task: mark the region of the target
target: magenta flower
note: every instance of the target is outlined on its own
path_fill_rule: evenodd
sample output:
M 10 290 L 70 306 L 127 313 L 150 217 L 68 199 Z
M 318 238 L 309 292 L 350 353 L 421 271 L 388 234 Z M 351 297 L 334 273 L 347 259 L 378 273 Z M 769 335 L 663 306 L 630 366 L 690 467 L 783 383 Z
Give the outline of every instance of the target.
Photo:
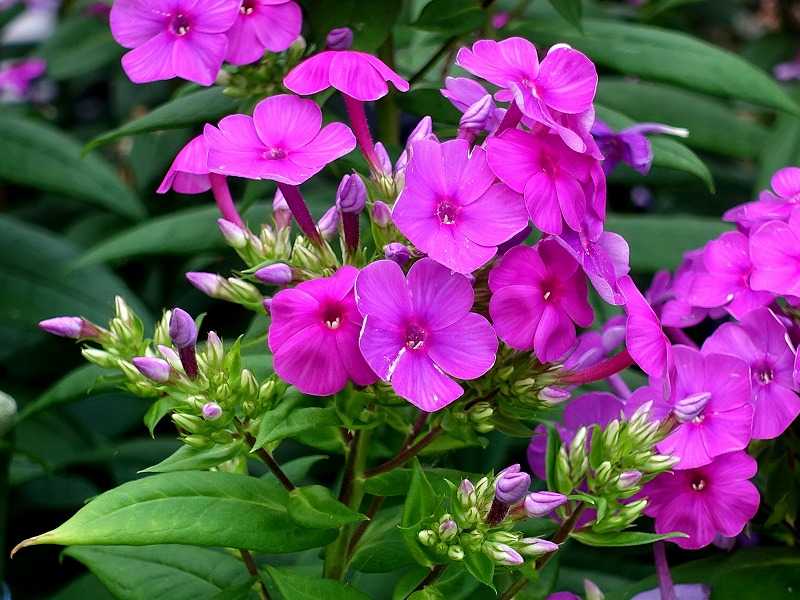
M 358 345 L 366 361 L 381 379 L 391 383 L 396 393 L 424 411 L 433 412 L 445 407 L 463 394 L 463 388 L 451 378 L 474 379 L 486 373 L 494 364 L 498 343 L 492 327 L 484 317 L 470 311 L 474 300 L 474 292 L 468 279 L 451 271 L 429 258 L 416 261 L 405 278 L 402 270 L 394 261 L 382 260 L 372 263 L 362 270 L 356 282 L 356 299 L 358 307 L 365 319 Z
M 538 359 L 543 362 L 551 362 L 561 358 L 576 342 L 575 326 L 588 327 L 593 319 L 593 312 L 588 300 L 585 278 L 576 261 L 554 239 L 546 239 L 533 246 L 518 246 L 508 251 L 493 268 L 489 275 L 489 287 L 492 293 L 489 312 L 499 337 L 512 348 L 523 350 L 533 349 Z
M 489 96 L 488 113 L 482 124 L 482 129 L 487 132 L 491 132 L 495 130 L 501 121 L 506 111 L 496 106 L 490 95 L 481 84 L 471 79 L 460 77 L 445 77 L 445 88 L 440 90 L 442 95 L 446 98 L 462 113 L 466 113 L 482 102 L 486 102 L 485 98 Z
M 790 215 L 794 207 L 800 204 L 800 167 L 787 167 L 777 171 L 771 178 L 771 186 L 773 191 L 761 191 L 758 200 L 742 204 L 727 211 L 723 216 L 723 220 L 736 223 L 743 230 L 754 230 L 761 225 L 772 220 L 788 221 Z
M 800 79 L 800 53 L 793 60 L 777 64 L 773 70 L 774 76 L 781 81 L 789 81 L 797 79 Z
M 157 190 L 160 195 L 166 193 L 171 189 L 183 194 L 196 194 L 205 192 L 211 189 L 211 181 L 209 176 L 208 159 L 208 150 L 205 138 L 202 134 L 194 138 L 184 146 L 176 156 Z
M 632 359 L 641 367 L 644 372 L 653 377 L 665 377 L 669 370 L 672 360 L 671 344 L 662 329 L 661 324 L 656 314 L 629 276 L 625 275 L 618 280 L 617 285 L 625 301 L 625 310 L 627 314 L 626 329 L 626 348 Z
M 610 304 L 619 305 L 624 304 L 624 299 L 617 286 L 617 281 L 623 276 L 628 274 L 630 270 L 629 261 L 629 246 L 623 237 L 613 232 L 602 232 L 595 241 L 590 241 L 586 236 L 571 230 L 565 230 L 557 239 L 562 245 L 575 259 L 579 263 L 595 289 L 602 299 Z
M 712 463 L 698 468 L 663 473 L 644 486 L 641 494 L 650 500 L 644 513 L 654 518 L 656 532 L 663 533 L 678 531 L 688 534 L 688 538 L 675 538 L 670 540 L 685 549 L 697 549 L 709 545 L 717 534 L 736 536 L 741 532 L 748 521 L 756 514 L 760 500 L 758 490 L 749 480 L 757 473 L 757 462 L 743 451 L 718 456 Z
M 586 152 L 586 144 L 572 123 L 561 118 L 565 115 L 574 116 L 591 111 L 598 80 L 595 67 L 585 55 L 561 43 L 551 47 L 540 66 L 535 46 L 528 40 L 516 36 L 499 42 L 492 40 L 480 40 L 474 43 L 471 49 L 463 48 L 458 51 L 457 62 L 459 66 L 501 88 L 494 96 L 501 101 L 513 101 L 526 116 L 555 130 L 569 147 L 578 152 Z
M 683 261 L 672 278 L 667 270 L 656 273 L 646 294 L 647 300 L 652 306 L 664 326 L 680 328 L 686 328 L 700 323 L 709 313 L 709 309 L 694 306 L 686 299 L 696 273 L 706 272 L 703 263 L 703 248 L 685 253 Z M 716 310 L 724 313 L 723 309 Z
M 234 65 L 242 65 L 255 62 L 262 58 L 265 51 L 280 52 L 287 49 L 300 34 L 302 23 L 302 13 L 298 4 L 290 0 L 243 0 L 240 7 L 238 17 L 227 33 L 228 41 L 226 60 Z
M 226 33 L 234 23 L 239 13 L 239 3 L 228 0 L 116 0 L 113 5 L 110 16 L 110 27 L 115 40 L 123 46 L 132 49 L 122 57 L 122 67 L 133 83 L 142 83 L 179 77 L 206 86 L 213 84 L 221 67 L 228 45 Z
M 510 129 L 495 137 L 490 137 L 487 142 L 487 156 L 489 165 L 496 176 L 513 190 L 524 194 L 525 203 L 532 221 L 543 232 L 558 235 L 563 231 L 563 221 L 574 231 L 584 230 L 586 219 L 593 218 L 602 223 L 605 215 L 605 178 L 597 161 L 590 157 L 573 151 L 554 135 L 532 133 Z
M 776 294 L 783 294 L 800 297 L 800 208 L 793 210 L 787 224 L 781 221 L 769 221 L 750 234 L 749 249 L 753 267 L 750 279 L 751 289 L 767 291 Z
M 209 151 L 208 162 L 210 170 L 217 173 L 255 179 L 268 179 L 291 185 L 299 185 L 323 169 L 326 165 L 355 149 L 355 139 L 348 127 L 341 123 L 331 123 L 323 127 L 321 110 L 314 101 L 286 94 L 268 97 L 257 104 L 252 117 L 240 114 L 224 117 L 217 127 L 206 125 L 204 132 Z
M 511 238 L 526 227 L 528 220 L 521 197 L 503 184 L 497 182 L 487 164 L 484 149 L 476 148 L 470 152 L 470 144 L 465 140 L 454 140 L 442 143 L 430 140 L 422 140 L 415 143 L 412 157 L 406 171 L 406 183 L 391 214 L 395 225 L 415 246 L 443 265 L 459 273 L 470 273 L 487 263 L 497 252 L 497 246 Z
M 703 354 L 716 353 L 736 356 L 747 362 L 750 367 L 752 386 L 752 398 L 755 408 L 752 437 L 756 439 L 772 439 L 783 433 L 800 412 L 800 398 L 797 394 L 798 388 L 793 379 L 793 367 L 795 359 L 795 352 L 790 344 L 785 325 L 767 308 L 759 308 L 749 313 L 738 323 L 724 323 L 703 345 Z
M 0 94 L 14 100 L 20 100 L 27 97 L 33 81 L 44 74 L 46 67 L 46 63 L 44 59 L 38 58 L 29 58 L 8 63 L 4 63 L 0 69 Z
M 643 175 L 648 173 L 652 164 L 653 156 L 652 146 L 646 134 L 665 134 L 686 137 L 690 134 L 688 130 L 655 123 L 642 123 L 633 125 L 617 132 L 606 124 L 598 120 L 594 124 L 591 131 L 604 158 L 602 166 L 608 176 L 620 162 L 624 162 Z
M 358 339 L 362 318 L 356 306 L 353 290 L 358 270 L 350 266 L 343 266 L 332 276 L 303 282 L 294 288 L 282 290 L 273 297 L 270 308 L 271 320 L 268 336 L 268 345 L 273 354 L 273 366 L 276 373 L 284 380 L 294 385 L 305 394 L 325 396 L 338 392 L 351 380 L 358 385 L 372 384 L 377 378 L 359 352 Z
M 750 277 L 752 269 L 747 236 L 739 232 L 725 232 L 718 238 L 707 243 L 702 255 L 704 270 L 695 272 L 687 298 L 692 305 L 707 308 L 722 307 L 738 320 L 752 310 L 768 305 L 775 298 L 771 293 L 751 290 Z

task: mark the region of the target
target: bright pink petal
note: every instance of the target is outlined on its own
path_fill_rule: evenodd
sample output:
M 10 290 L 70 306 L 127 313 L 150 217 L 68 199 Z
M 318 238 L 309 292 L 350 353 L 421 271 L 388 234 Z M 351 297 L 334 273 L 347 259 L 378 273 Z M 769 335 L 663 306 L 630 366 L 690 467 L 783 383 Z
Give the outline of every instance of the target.
M 432 333 L 426 343 L 429 357 L 447 374 L 462 379 L 475 379 L 486 373 L 494 365 L 498 344 L 497 338 L 492 327 L 484 317 L 475 313 L 469 313 L 461 320 L 445 328 Z
M 128 48 L 135 48 L 144 44 L 149 40 L 166 31 L 170 17 L 163 9 L 170 10 L 165 6 L 160 8 L 157 3 L 153 3 L 142 0 L 116 0 L 111 7 L 110 18 L 110 26 L 113 37 L 122 46 Z
M 499 86 L 505 86 L 514 81 L 521 81 L 525 79 L 532 81 L 536 78 L 539 70 L 538 58 L 535 46 L 529 41 L 523 38 L 514 37 L 498 42 L 491 40 L 480 40 L 474 43 L 471 49 L 463 48 L 459 50 L 456 61 L 458 65 L 475 75 Z
M 398 360 L 392 376 L 391 381 L 394 391 L 424 412 L 435 412 L 453 402 L 463 394 L 463 388 L 440 370 L 429 357 L 422 353 L 411 351 L 405 351 Z
M 470 157 L 470 145 L 464 139 L 448 140 L 440 144 L 441 157 L 442 163 L 441 169 L 445 182 L 444 195 L 461 205 L 468 204 L 481 195 L 489 188 L 494 181 L 494 175 L 486 164 L 484 151 L 480 148 L 476 148 Z
M 462 275 L 453 272 L 428 257 L 415 262 L 407 274 L 407 283 L 415 315 L 424 321 L 421 325 L 432 331 L 442 329 L 455 323 L 469 313 L 474 301 L 474 291 L 468 279 Z
M 297 288 L 289 288 L 280 291 L 274 296 L 270 307 L 271 317 L 268 338 L 268 346 L 273 353 L 280 349 L 283 344 L 297 332 L 321 323 L 318 313 L 319 309 L 319 302 L 305 291 Z
M 215 82 L 225 56 L 227 48 L 227 37 L 221 33 L 193 32 L 183 38 L 176 39 L 172 47 L 172 58 L 174 71 L 178 77 L 206 86 L 210 86 Z
M 539 95 L 548 106 L 560 112 L 567 113 L 580 113 L 590 108 L 595 95 L 598 79 L 597 73 L 593 63 L 581 52 L 565 46 L 558 46 L 551 49 L 542 62 L 536 84 L 536 89 Z
M 406 179 L 408 184 L 418 188 L 429 197 L 446 195 L 447 191 L 447 180 L 444 169 L 442 154 L 442 144 L 430 139 L 424 139 L 414 142 L 412 158 L 406 170 Z M 424 191 L 429 190 L 430 196 Z
M 314 101 L 287 94 L 279 94 L 267 98 L 259 102 L 254 109 L 253 119 L 259 138 L 265 146 L 287 151 L 303 147 L 311 142 L 320 131 L 322 116 L 320 108 Z
M 534 352 L 541 362 L 552 362 L 562 358 L 575 342 L 576 334 L 574 325 L 567 314 L 561 308 L 549 303 L 545 303 L 543 312 L 538 324 L 534 340 Z
M 796 195 L 800 194 L 800 167 L 787 167 L 779 170 L 772 176 L 771 183 L 772 189 L 780 196 L 784 198 L 791 198 Z
M 342 51 L 336 53 L 331 61 L 330 72 L 330 85 L 341 92 L 361 101 L 372 101 L 380 99 L 388 93 L 388 87 L 384 78 L 371 64 L 365 57 L 365 54 L 352 51 Z
M 204 129 L 204 135 L 208 148 L 208 166 L 210 171 L 226 175 L 232 175 L 257 179 L 261 176 L 264 161 L 263 156 L 265 149 L 262 143 L 257 136 L 255 128 L 251 118 L 244 115 L 231 115 L 220 120 L 219 129 L 207 124 Z
M 431 258 L 457 273 L 469 274 L 483 266 L 496 255 L 497 250 L 496 246 L 485 246 L 474 243 L 457 227 L 437 223 L 435 231 L 430 239 L 426 252 Z
M 755 396 L 755 410 L 752 435 L 753 439 L 773 439 L 781 435 L 792 423 L 800 413 L 800 396 L 793 390 L 774 382 L 771 384 L 757 388 Z
M 283 343 L 273 355 L 273 367 L 277 375 L 306 394 L 324 396 L 336 393 L 345 387 L 347 380 L 347 372 L 340 358 L 334 336 L 320 324 L 300 331 Z
M 288 73 L 283 82 L 284 86 L 293 92 L 300 95 L 311 95 L 330 87 L 330 74 L 332 61 L 337 53 L 333 51 L 323 51 L 303 61 Z
M 393 323 L 386 323 L 375 317 L 366 315 L 359 341 L 359 348 L 367 364 L 384 381 L 390 380 L 401 356 L 408 351 L 405 345 L 405 332 L 401 330 Z
M 302 26 L 302 12 L 299 5 L 294 0 L 280 4 L 270 5 L 260 7 L 259 11 L 270 26 L 258 28 L 258 36 L 263 47 L 272 52 L 281 52 L 287 49 L 299 37 Z
M 192 19 L 191 23 L 192 31 L 215 34 L 222 34 L 229 30 L 236 20 L 240 12 L 240 3 L 236 1 L 226 0 L 197 0 L 194 4 L 192 12 Z
M 328 277 L 312 279 L 301 283 L 297 287 L 308 293 L 313 297 L 322 302 L 331 300 L 336 301 L 347 300 L 353 289 L 359 272 L 354 266 L 346 265 L 341 267 L 332 275 Z
M 676 538 L 672 540 L 683 549 L 696 549 L 706 546 L 712 542 L 716 535 L 714 517 L 712 508 L 708 504 L 707 497 L 703 494 L 680 493 L 660 511 L 656 517 L 655 529 L 657 533 L 667 533 L 678 531 L 688 534 L 689 538 Z M 658 477 L 664 477 L 669 475 L 665 474 Z
M 537 136 L 515 129 L 510 129 L 497 136 L 490 137 L 487 142 L 487 158 L 489 166 L 498 178 L 515 191 L 520 193 L 524 192 L 529 179 L 541 171 L 542 167 L 537 149 Z
M 129 79 L 135 83 L 145 83 L 153 81 L 170 79 L 176 76 L 176 72 L 173 66 L 172 50 L 174 43 L 175 36 L 165 31 L 148 40 L 148 41 L 125 54 L 122 58 L 122 66 Z
M 555 180 L 555 187 L 562 216 L 564 220 L 570 228 L 576 231 L 581 231 L 586 210 L 586 201 L 583 190 L 579 182 L 569 175 L 565 174 L 560 174 Z
M 409 83 L 398 74 L 390 68 L 378 58 L 371 54 L 359 53 L 364 55 L 366 59 L 378 73 L 382 76 L 385 81 L 391 82 L 396 89 L 401 92 L 407 92 L 410 88 Z
M 460 232 L 473 242 L 486 246 L 496 246 L 508 240 L 525 228 L 528 223 L 528 215 L 522 197 L 503 184 L 499 183 L 494 185 L 482 196 L 477 200 L 462 208 L 458 216 L 457 226 Z
M 289 155 L 289 159 L 301 167 L 317 172 L 329 163 L 351 152 L 356 146 L 356 139 L 349 127 L 342 123 L 335 122 L 324 126 L 310 143 L 302 148 L 293 150 Z
M 543 232 L 557 235 L 561 233 L 563 228 L 563 222 L 561 210 L 559 203 L 558 189 L 550 175 L 542 171 L 532 176 L 528 181 L 524 190 L 525 203 L 529 214 L 535 226 Z
M 750 284 L 754 290 L 763 290 L 778 294 L 800 295 L 800 241 L 795 233 L 787 223 L 773 221 L 765 224 L 750 235 L 750 254 L 753 265 L 753 271 L 750 278 Z
M 538 288 L 522 285 L 508 285 L 495 290 L 491 297 L 489 307 L 489 312 L 497 335 L 508 345 L 517 350 L 531 350 L 534 346 L 534 340 L 539 322 L 544 310 L 544 303 Z
M 411 313 L 411 303 L 410 296 L 402 269 L 395 262 L 388 260 L 379 260 L 363 268 L 356 279 L 355 288 L 356 301 L 359 309 L 363 315 L 377 317 L 384 323 L 398 326 L 404 322 Z
M 358 339 L 359 341 L 360 325 L 345 322 L 335 334 L 335 340 L 340 360 L 349 377 L 355 384 L 363 386 L 372 384 L 377 380 L 377 376 L 365 360 L 359 348 Z
M 265 26 L 265 18 L 258 12 L 251 15 L 240 15 L 232 27 L 227 31 L 228 45 L 225 60 L 235 65 L 246 65 L 260 60 L 264 54 L 264 46 L 259 39 L 259 29 Z
M 654 377 L 664 377 L 671 354 L 670 344 L 663 332 L 658 319 L 653 310 L 644 298 L 630 277 L 626 275 L 618 280 L 618 286 L 626 301 L 625 309 L 628 315 L 626 330 L 626 343 L 627 349 L 631 356 L 646 373 Z

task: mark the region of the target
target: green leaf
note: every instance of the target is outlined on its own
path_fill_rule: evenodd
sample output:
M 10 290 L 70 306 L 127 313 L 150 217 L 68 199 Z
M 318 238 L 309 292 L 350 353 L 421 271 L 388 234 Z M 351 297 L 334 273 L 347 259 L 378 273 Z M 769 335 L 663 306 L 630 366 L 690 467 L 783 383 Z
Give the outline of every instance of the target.
M 452 36 L 463 34 L 482 27 L 487 17 L 477 0 L 432 0 L 425 5 L 413 26 L 423 30 L 446 34 Z
M 253 448 L 259 448 L 264 445 L 297 435 L 303 432 L 320 428 L 341 425 L 335 407 L 308 407 L 293 411 L 283 420 L 278 423 L 266 433 L 262 440 L 257 441 Z M 260 429 L 259 436 L 262 433 Z M 258 445 L 259 441 L 263 442 Z
M 370 494 L 382 496 L 405 496 L 408 492 L 414 476 L 414 469 L 397 469 L 368 478 L 365 483 L 365 491 Z M 436 468 L 424 469 L 427 481 L 428 479 L 435 492 L 443 492 L 448 489 L 444 483 L 446 479 L 456 484 L 465 478 L 469 478 L 471 474 L 456 469 Z
M 653 152 L 653 166 L 668 168 L 693 174 L 703 181 L 711 192 L 715 191 L 713 178 L 708 168 L 697 155 L 681 143 L 666 136 L 649 136 L 650 141 Z M 600 105 L 596 105 L 597 117 L 616 130 L 621 130 L 634 124 L 634 122 L 626 116 Z
M 144 415 L 143 421 L 151 436 L 154 437 L 154 432 L 155 428 L 161 420 L 175 408 L 181 404 L 181 401 L 171 396 L 166 396 L 159 399 L 152 403 Z
M 179 471 L 206 470 L 219 465 L 236 457 L 247 453 L 247 448 L 240 439 L 227 444 L 216 444 L 210 448 L 204 449 L 198 449 L 188 446 L 182 446 L 171 455 L 157 464 L 142 470 L 143 473 L 163 473 Z
M 606 220 L 606 229 L 624 236 L 629 245 L 632 270 L 640 272 L 654 272 L 660 269 L 672 269 L 679 265 L 685 252 L 703 246 L 706 242 L 731 229 L 729 225 L 712 218 L 683 215 L 651 215 L 645 216 L 633 215 L 609 214 Z
M 402 94 L 397 95 L 396 102 L 403 111 L 410 113 L 419 117 L 430 116 L 434 122 L 457 126 L 460 116 L 454 106 L 445 98 L 441 94 L 438 87 L 424 87 L 415 85 L 412 93 Z
M 753 158 L 764 145 L 768 133 L 766 129 L 754 121 L 738 117 L 734 110 L 723 102 L 707 96 L 668 85 L 628 80 L 612 77 L 601 77 L 596 99 L 602 105 L 621 113 L 637 122 L 656 122 L 689 130 L 689 135 L 685 140 L 686 146 L 737 158 Z
M 52 35 L 48 37 L 37 53 L 47 61 L 47 78 L 61 80 L 83 75 L 110 64 L 118 59 L 125 50 L 114 41 L 107 23 L 99 19 L 87 18 L 83 16 L 75 16 L 62 21 Z
M 193 546 L 173 545 L 151 546 L 75 546 L 65 549 L 64 554 L 84 564 L 93 574 L 97 576 L 115 597 L 122 600 L 151 600 L 157 598 L 169 598 L 173 600 L 194 600 L 211 597 L 250 578 L 243 563 L 227 553 Z
M 405 543 L 399 526 L 400 514 L 403 507 L 391 507 L 393 508 L 380 511 L 371 524 L 359 544 L 350 564 L 352 568 L 363 573 L 388 573 L 404 567 L 416 564 Z
M 418 460 L 415 457 L 412 468 L 412 476 L 403 508 L 401 519 L 402 534 L 407 547 L 416 561 L 423 566 L 429 566 L 433 564 L 418 542 L 417 533 L 423 520 L 431 517 L 435 509 L 437 501 L 437 495 L 427 478 Z
M 323 546 L 335 538 L 336 530 L 309 530 L 297 526 L 286 510 L 288 495 L 282 488 L 268 481 L 225 472 L 177 472 L 156 475 L 129 482 L 102 494 L 87 504 L 65 523 L 53 530 L 21 542 L 14 551 L 28 546 L 44 544 L 77 545 L 109 545 L 187 544 L 241 548 L 267 553 L 285 553 Z
M 312 485 L 303 487 L 297 487 L 289 493 L 288 514 L 295 522 L 304 527 L 314 529 L 321 529 L 334 528 L 367 519 L 365 515 L 355 511 L 336 499 L 327 488 L 319 485 Z
M 574 531 L 569 536 L 586 545 L 598 547 L 620 547 L 646 545 L 657 541 L 674 538 L 680 538 L 689 537 L 685 534 L 680 532 L 675 532 L 664 534 L 657 534 L 644 532 L 628 531 L 605 533 L 598 533 L 591 531 Z
M 468 551 L 465 553 L 464 564 L 468 571 L 475 579 L 494 590 L 495 590 L 493 579 L 494 577 L 495 565 L 494 561 L 479 550 L 477 551 Z
M 769 188 L 772 175 L 778 170 L 784 167 L 800 164 L 800 119 L 789 115 L 779 115 L 766 141 L 761 148 L 757 181 L 754 192 Z
M 557 12 L 570 24 L 580 31 L 582 31 L 582 26 L 581 22 L 583 10 L 582 4 L 582 0 L 549 0 L 550 3 Z
M 290 569 L 267 566 L 266 568 L 276 587 L 284 598 L 288 600 L 369 600 L 369 596 L 352 586 L 336 581 L 314 577 L 310 577 L 293 573 Z
M 134 135 L 147 132 L 181 128 L 205 122 L 214 122 L 225 115 L 235 112 L 237 108 L 237 101 L 223 94 L 223 88 L 216 86 L 179 96 L 153 110 L 145 115 L 125 124 L 118 128 L 96 137 L 86 144 L 85 152 L 125 136 Z
M 145 216 L 144 207 L 132 190 L 122 183 L 108 164 L 98 156 L 90 155 L 82 158 L 80 144 L 66 134 L 52 126 L 20 115 L 7 114 L 0 114 L 0 137 L 3 141 L 3 149 L 0 155 L 0 179 L 21 185 L 63 194 L 94 205 L 105 208 L 120 215 L 136 219 Z
M 69 373 L 59 380 L 33 401 L 25 405 L 17 414 L 16 421 L 18 423 L 46 409 L 63 404 L 87 395 L 88 390 L 96 392 L 114 389 L 114 383 L 97 381 L 107 371 L 93 364 L 89 364 L 77 368 Z
M 47 231 L 8 217 L 0 216 L 0 290 L 0 335 L 5 343 L 0 348 L 0 358 L 10 356 L 27 346 L 40 341 L 43 336 L 36 334 L 36 324 L 41 320 L 58 315 L 80 315 L 104 325 L 114 314 L 114 295 L 122 295 L 149 326 L 152 322 L 149 312 L 121 280 L 107 269 L 99 267 L 71 270 L 69 265 L 78 253 L 73 246 Z
M 668 82 L 716 96 L 729 97 L 800 115 L 800 109 L 771 76 L 736 55 L 686 34 L 660 28 L 599 19 L 583 19 L 583 34 L 579 34 L 569 25 L 552 21 L 540 21 L 521 23 L 512 27 L 513 32 L 528 37 L 540 46 L 567 43 L 584 52 L 598 64 L 631 75 L 637 75 L 645 79 Z

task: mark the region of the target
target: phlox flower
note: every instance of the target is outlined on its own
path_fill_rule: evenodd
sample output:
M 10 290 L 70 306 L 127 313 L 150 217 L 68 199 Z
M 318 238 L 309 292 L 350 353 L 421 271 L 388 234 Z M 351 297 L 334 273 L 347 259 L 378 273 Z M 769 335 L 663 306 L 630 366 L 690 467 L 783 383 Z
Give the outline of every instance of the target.
M 662 329 L 658 316 L 628 275 L 618 279 L 617 285 L 625 301 L 625 310 L 627 314 L 625 339 L 627 351 L 631 357 L 642 369 L 646 373 L 652 377 L 664 378 L 670 370 L 672 362 L 672 353 L 671 344 Z
M 762 290 L 777 294 L 800 296 L 800 207 L 793 209 L 788 222 L 772 221 L 766 223 L 751 233 L 749 246 L 753 267 L 750 283 L 753 290 Z
M 652 146 L 646 134 L 666 134 L 687 137 L 689 132 L 685 129 L 676 128 L 656 123 L 639 123 L 623 129 L 617 132 L 603 122 L 596 120 L 591 131 L 594 138 L 604 158 L 602 166 L 607 176 L 620 162 L 624 162 L 643 175 L 649 172 L 653 159 Z
M 745 231 L 754 230 L 759 226 L 771 220 L 787 221 L 794 207 L 800 204 L 800 167 L 786 167 L 777 171 L 771 178 L 771 187 L 773 191 L 761 191 L 758 200 L 742 204 L 727 211 L 723 216 L 723 220 L 736 223 L 739 228 Z
M 463 48 L 459 50 L 456 61 L 459 66 L 501 88 L 494 96 L 501 101 L 514 101 L 521 111 L 528 117 L 548 127 L 553 128 L 569 147 L 578 152 L 586 152 L 586 144 L 576 127 L 575 117 L 592 110 L 592 105 L 597 85 L 597 73 L 593 64 L 584 54 L 564 44 L 552 46 L 540 65 L 535 45 L 523 38 L 513 37 L 501 41 L 481 40 L 474 43 L 471 49 Z M 565 121 L 564 116 L 574 117 Z
M 756 439 L 772 439 L 783 433 L 800 412 L 800 398 L 797 393 L 798 387 L 793 380 L 793 367 L 795 359 L 795 352 L 788 338 L 786 327 L 768 308 L 759 308 L 749 313 L 738 323 L 724 323 L 703 344 L 703 353 L 727 354 L 739 357 L 749 364 L 752 384 L 752 398 L 755 410 L 752 437 Z
M 402 269 L 393 261 L 383 260 L 372 263 L 362 270 L 356 282 L 356 302 L 364 318 L 359 345 L 365 360 L 380 378 L 390 383 L 396 393 L 424 411 L 433 412 L 445 407 L 463 394 L 463 388 L 451 378 L 474 379 L 486 373 L 494 364 L 498 342 L 492 327 L 484 317 L 470 311 L 474 300 L 474 292 L 468 278 L 453 272 L 428 257 L 415 262 L 405 278 Z
M 587 227 L 587 222 L 603 223 L 605 215 L 605 177 L 598 161 L 589 156 L 577 153 L 566 146 L 559 137 L 544 133 L 534 133 L 509 128 L 498 136 L 489 138 L 486 145 L 489 166 L 498 178 L 515 191 L 524 194 L 526 207 L 534 225 L 543 232 L 557 235 L 562 233 L 564 221 L 573 231 L 588 231 L 593 239 L 597 233 L 592 226 Z
M 38 58 L 29 58 L 0 65 L 0 97 L 7 98 L 15 101 L 25 99 L 28 95 L 33 81 L 44 74 L 46 67 L 46 63 L 44 59 Z
M 603 232 L 593 241 L 586 236 L 567 228 L 556 238 L 581 266 L 584 272 L 601 298 L 610 304 L 619 305 L 624 304 L 624 299 L 617 285 L 617 281 L 630 271 L 629 258 L 629 247 L 624 238 L 618 234 L 611 232 Z
M 650 303 L 664 326 L 680 328 L 690 327 L 699 323 L 711 312 L 717 311 L 724 313 L 724 309 L 708 309 L 695 306 L 688 301 L 687 297 L 696 273 L 705 272 L 703 261 L 703 248 L 685 253 L 681 264 L 672 277 L 668 271 L 660 271 L 655 274 L 646 295 L 646 299 Z
M 226 33 L 234 23 L 239 13 L 240 3 L 235 0 L 115 0 L 110 15 L 110 27 L 115 40 L 123 46 L 132 49 L 122 57 L 122 67 L 133 83 L 142 83 L 179 77 L 206 86 L 214 83 L 226 54 L 228 43 Z
M 480 83 L 471 79 L 462 77 L 445 77 L 445 88 L 440 90 L 442 95 L 450 101 L 452 105 L 462 113 L 466 113 L 488 95 L 491 100 L 491 96 Z M 484 123 L 484 130 L 489 133 L 495 130 L 500 123 L 506 111 L 498 107 L 491 101 L 489 113 Z
M 208 150 L 205 137 L 201 134 L 189 141 L 179 152 L 176 156 L 157 190 L 160 195 L 166 193 L 171 189 L 183 194 L 197 194 L 205 192 L 211 189 L 211 183 L 208 166 Z
M 322 127 L 322 112 L 314 101 L 286 94 L 268 97 L 257 104 L 252 117 L 240 114 L 224 117 L 216 127 L 207 124 L 203 132 L 208 146 L 208 164 L 211 172 L 255 179 L 268 179 L 291 185 L 299 185 L 323 169 L 325 165 L 355 149 L 355 139 L 349 128 L 341 123 L 331 123 Z
M 758 490 L 749 480 L 757 473 L 757 462 L 744 452 L 740 451 L 716 457 L 713 462 L 697 468 L 663 473 L 643 487 L 641 495 L 650 499 L 644 513 L 655 519 L 655 529 L 657 533 L 682 532 L 688 534 L 688 538 L 674 538 L 670 540 L 685 549 L 697 549 L 709 545 L 717 534 L 736 536 L 741 532 L 748 521 L 756 514 L 760 500 Z
M 800 79 L 800 53 L 793 60 L 777 64 L 773 70 L 774 76 L 781 81 L 788 81 Z
M 343 266 L 332 276 L 303 282 L 295 287 L 282 290 L 273 297 L 270 306 L 271 323 L 268 334 L 268 345 L 273 355 L 273 368 L 279 376 L 306 394 L 324 396 L 338 392 L 351 380 L 358 385 L 369 385 L 378 379 L 362 357 L 358 347 L 358 335 L 363 321 L 356 306 L 353 288 L 359 270 L 350 266 Z
M 453 140 L 441 143 L 431 140 L 420 140 L 414 144 L 412 157 L 405 172 L 405 186 L 394 207 L 392 217 L 397 228 L 418 248 L 443 265 L 459 273 L 470 273 L 487 263 L 497 252 L 497 246 L 511 238 L 526 227 L 528 219 L 521 197 L 505 185 L 496 181 L 494 175 L 487 165 L 485 152 L 480 146 L 471 150 L 467 140 Z
M 287 49 L 299 35 L 302 27 L 302 13 L 298 4 L 291 0 L 242 0 L 237 18 L 227 33 L 228 41 L 226 60 L 234 65 L 243 65 L 258 61 L 264 54 L 265 50 L 280 52 Z
M 575 326 L 588 327 L 593 319 L 593 311 L 588 302 L 585 278 L 576 261 L 554 239 L 545 239 L 533 246 L 518 246 L 508 251 L 492 269 L 489 275 L 489 287 L 492 293 L 489 312 L 498 335 L 507 345 L 519 350 L 533 350 L 540 361 L 551 362 L 560 358 L 574 345 L 576 338 Z

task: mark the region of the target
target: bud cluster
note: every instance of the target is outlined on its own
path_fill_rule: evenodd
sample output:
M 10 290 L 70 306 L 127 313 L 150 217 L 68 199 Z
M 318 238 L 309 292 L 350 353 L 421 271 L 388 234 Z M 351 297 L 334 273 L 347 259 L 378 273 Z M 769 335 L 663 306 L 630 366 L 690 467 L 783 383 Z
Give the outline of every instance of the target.
M 217 83 L 225 86 L 224 94 L 231 97 L 251 100 L 255 100 L 284 92 L 282 82 L 285 76 L 302 58 L 306 49 L 306 41 L 300 35 L 295 42 L 283 53 L 266 52 L 261 60 L 247 65 L 239 66 L 227 65 L 226 70 L 221 72 L 217 79 Z

